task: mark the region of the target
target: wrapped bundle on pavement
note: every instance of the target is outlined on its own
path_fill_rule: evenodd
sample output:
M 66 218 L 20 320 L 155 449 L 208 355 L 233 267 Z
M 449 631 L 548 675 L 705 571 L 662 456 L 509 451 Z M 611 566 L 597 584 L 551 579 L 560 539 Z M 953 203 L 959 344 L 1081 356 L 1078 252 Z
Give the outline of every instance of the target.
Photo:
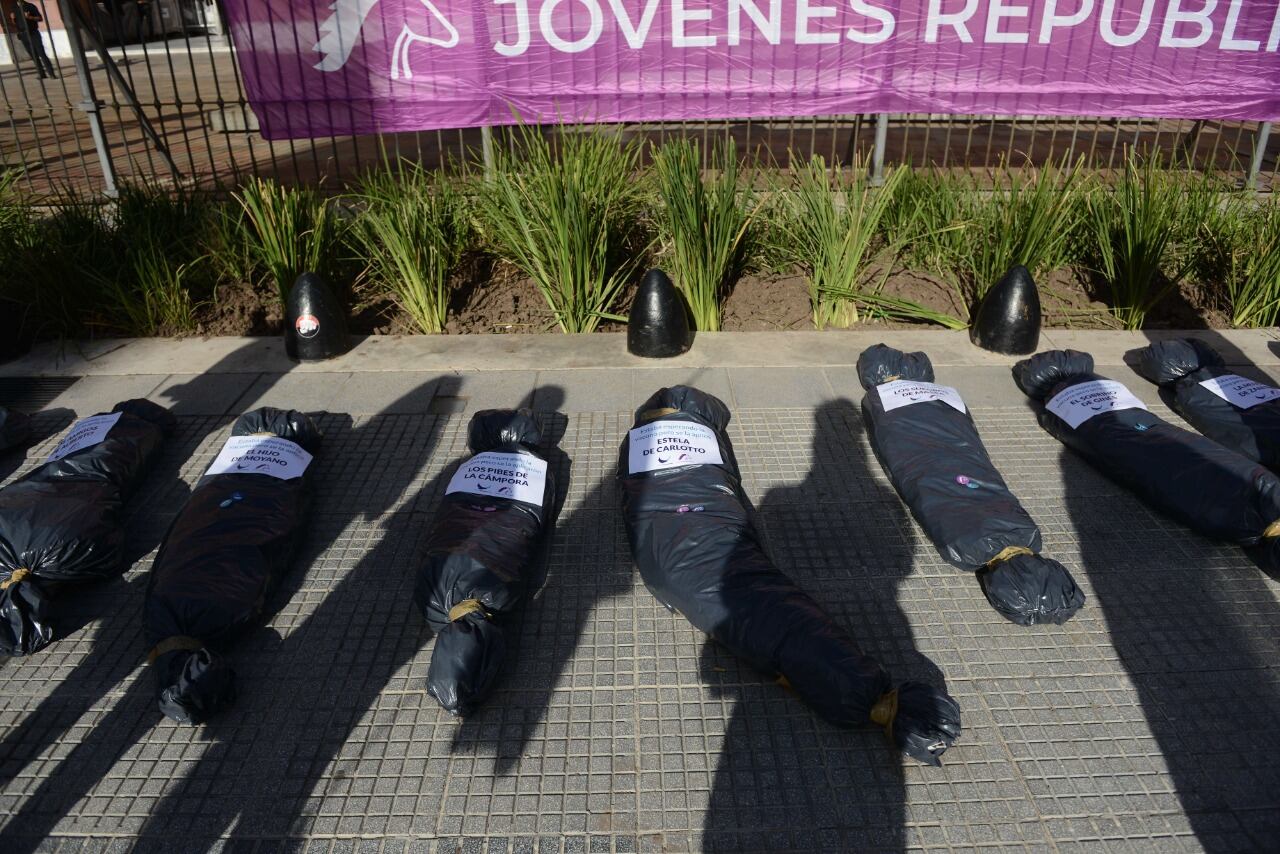
M 991 605 L 1003 616 L 1018 625 L 1064 622 L 1083 606 L 1085 598 L 1065 566 L 1040 554 L 1041 536 L 1038 527 L 1007 486 L 987 453 L 965 404 L 955 389 L 934 384 L 932 365 L 925 353 L 907 353 L 879 344 L 860 354 L 857 373 L 866 392 L 861 407 L 873 449 L 892 483 L 943 558 L 957 567 L 977 572 L 982 589 Z
M 450 481 L 429 535 L 424 563 L 416 578 L 415 600 L 436 636 L 428 677 L 428 691 L 446 710 L 455 715 L 468 715 L 491 691 L 505 654 L 504 621 L 523 605 L 530 577 L 539 560 L 554 511 L 555 490 L 546 460 L 540 452 L 541 434 L 529 410 L 488 410 L 475 413 L 470 424 L 467 444 L 474 455 L 459 467 Z
M 916 681 L 893 684 L 889 674 L 854 642 L 813 599 L 773 564 L 759 540 L 726 429 L 731 416 L 721 400 L 692 388 L 679 386 L 660 390 L 637 411 L 635 425 L 622 445 L 618 471 L 631 550 L 646 585 L 660 602 L 684 615 L 693 625 L 760 670 L 783 677 L 793 690 L 827 720 L 844 727 L 880 723 L 900 750 L 933 766 L 961 733 L 959 707 L 943 690 Z
M 234 672 L 218 653 L 261 618 L 271 593 L 289 569 L 306 524 L 311 503 L 311 463 L 322 434 L 307 415 L 265 407 L 244 414 L 234 423 L 231 437 L 197 484 L 167 533 L 151 570 L 144 611 L 144 628 L 156 677 L 161 712 L 180 722 L 199 724 L 234 700 Z
M 1226 368 L 1220 355 L 1206 343 L 1195 339 L 1172 339 L 1154 343 L 1139 352 L 1138 372 L 1159 386 L 1163 400 L 1199 432 L 1227 447 L 1274 470 L 1280 467 L 1280 389 L 1236 374 Z
M 31 425 L 29 416 L 23 413 L 0 406 L 0 453 L 23 444 L 29 440 L 31 435 Z
M 1039 421 L 1045 429 L 1116 482 L 1131 490 L 1153 507 L 1203 535 L 1258 549 L 1260 561 L 1267 567 L 1280 567 L 1280 479 L 1265 467 L 1205 437 L 1167 423 L 1151 413 L 1123 384 L 1094 374 L 1091 355 L 1069 350 L 1047 351 L 1015 365 L 1015 381 L 1028 396 L 1040 403 Z
M 71 586 L 113 578 L 123 572 L 124 507 L 156 458 L 165 434 L 175 426 L 172 414 L 147 400 L 131 400 L 120 403 L 110 412 L 76 421 L 43 465 L 0 491 L 0 654 L 28 655 L 48 645 L 57 635 L 55 596 Z

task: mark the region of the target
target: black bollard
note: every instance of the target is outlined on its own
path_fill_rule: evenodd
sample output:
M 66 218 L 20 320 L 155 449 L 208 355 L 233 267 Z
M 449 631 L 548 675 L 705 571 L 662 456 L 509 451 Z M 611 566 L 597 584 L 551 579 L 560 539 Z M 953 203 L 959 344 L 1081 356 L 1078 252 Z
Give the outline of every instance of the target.
M 653 268 L 645 276 L 637 291 L 628 319 L 627 344 L 630 353 L 644 357 L 668 357 L 682 354 L 690 345 L 690 331 L 688 318 L 683 298 L 665 273 Z
M 324 278 L 317 273 L 305 272 L 298 277 L 289 294 L 285 322 L 285 341 L 287 355 L 292 359 L 304 362 L 325 360 L 342 355 L 350 349 L 345 313 Z
M 987 350 L 1008 355 L 1033 353 L 1037 348 L 1041 325 L 1041 312 L 1038 291 L 1031 274 L 1025 266 L 1015 265 L 989 290 L 976 310 L 970 330 L 972 344 Z

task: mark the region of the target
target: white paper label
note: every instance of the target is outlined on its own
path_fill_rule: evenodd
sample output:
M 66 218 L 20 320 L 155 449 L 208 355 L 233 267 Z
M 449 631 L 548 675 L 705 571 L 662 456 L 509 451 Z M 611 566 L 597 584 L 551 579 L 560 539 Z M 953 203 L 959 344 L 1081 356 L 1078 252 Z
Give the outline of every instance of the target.
M 234 436 L 229 438 L 219 454 L 207 471 L 207 475 L 230 473 L 263 474 L 283 480 L 293 479 L 302 475 L 312 460 L 312 455 L 292 441 L 272 436 Z
M 962 413 L 968 412 L 961 397 L 955 388 L 924 382 L 897 380 L 881 384 L 877 387 L 884 410 L 888 411 L 918 403 L 936 400 L 941 400 Z
M 97 444 L 103 441 L 113 426 L 118 422 L 123 413 L 116 413 L 97 415 L 76 422 L 50 455 L 46 462 L 58 460 L 72 453 Z
M 1147 409 L 1146 405 L 1132 394 L 1122 383 L 1112 380 L 1095 380 L 1071 386 L 1053 397 L 1045 407 L 1063 420 L 1073 429 L 1093 417 L 1104 412 L 1128 409 Z
M 547 465 L 546 461 L 532 456 L 515 453 L 483 452 L 463 463 L 452 477 L 446 491 L 446 495 L 462 492 L 491 497 L 510 499 L 539 506 L 543 503 Z
M 634 474 L 664 469 L 694 465 L 723 463 L 715 433 L 708 427 L 690 422 L 676 421 L 660 421 L 629 430 L 629 473 Z
M 1280 389 L 1238 375 L 1230 374 L 1201 381 L 1200 385 L 1238 408 L 1248 409 L 1259 404 L 1280 398 Z

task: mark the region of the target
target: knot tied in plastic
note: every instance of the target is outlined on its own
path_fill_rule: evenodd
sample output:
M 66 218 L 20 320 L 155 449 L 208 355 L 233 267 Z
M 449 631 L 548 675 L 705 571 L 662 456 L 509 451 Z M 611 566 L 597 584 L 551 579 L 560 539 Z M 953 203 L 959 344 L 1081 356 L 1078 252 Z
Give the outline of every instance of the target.
M 1017 355 L 1032 353 L 1037 348 L 1041 325 L 1041 311 L 1038 290 L 1029 270 L 1025 266 L 1015 265 L 986 293 L 976 310 L 970 329 L 971 342 L 981 348 L 1002 354 Z
M 870 713 L 870 718 L 872 722 L 884 728 L 888 737 L 892 740 L 894 720 L 897 714 L 898 704 L 898 690 L 894 688 L 880 697 L 873 706 Z
M 321 361 L 341 356 L 350 349 L 345 310 L 322 275 L 312 272 L 303 272 L 289 291 L 285 321 L 285 339 L 287 356 L 302 362 Z
M 9 576 L 2 582 L 0 582 L 0 590 L 5 590 L 14 585 L 20 583 L 32 575 L 32 571 L 25 567 L 19 567 L 11 572 Z
M 663 606 L 682 615 L 694 626 L 756 668 L 772 675 L 824 718 L 840 726 L 889 725 L 892 742 L 905 753 L 933 766 L 961 734 L 959 708 L 943 689 L 912 683 L 895 684 L 881 665 L 861 650 L 848 632 L 769 558 L 757 533 L 727 430 L 731 413 L 722 401 L 689 386 L 663 388 L 637 409 L 634 424 L 620 449 L 617 474 L 631 551 L 646 586 Z M 703 512 L 669 512 L 674 507 L 703 508 Z M 883 700 L 887 695 L 899 697 L 896 711 Z
M 956 388 L 936 384 L 929 356 L 921 352 L 908 354 L 880 343 L 861 353 L 856 367 L 865 392 L 861 409 L 874 452 L 890 480 L 943 559 L 958 567 L 975 572 L 984 594 L 993 608 L 1009 621 L 1025 626 L 1065 622 L 1082 607 L 1086 599 L 1067 569 L 1058 562 L 1038 556 L 1042 536 L 1036 524 L 1003 480 L 987 452 L 966 405 Z
M 682 296 L 665 273 L 653 268 L 645 276 L 637 291 L 628 317 L 627 336 L 628 351 L 637 356 L 653 358 L 673 357 L 686 351 L 691 342 L 689 319 Z

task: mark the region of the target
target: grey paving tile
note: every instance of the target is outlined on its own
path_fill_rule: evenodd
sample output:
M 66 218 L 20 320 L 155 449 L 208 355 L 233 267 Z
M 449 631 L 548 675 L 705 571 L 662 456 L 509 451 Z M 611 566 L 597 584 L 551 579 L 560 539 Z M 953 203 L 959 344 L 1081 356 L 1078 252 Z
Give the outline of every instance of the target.
M 461 409 L 448 411 L 464 411 L 468 413 L 490 408 L 513 408 L 533 405 L 537 374 L 534 370 L 524 371 L 484 371 L 455 373 L 443 376 L 439 379 L 436 392 L 438 398 L 450 398 L 456 400 Z
M 207 373 L 203 374 L 174 374 L 167 377 L 149 394 L 148 398 L 168 408 L 176 415 L 219 415 L 229 412 L 233 407 L 257 381 L 260 375 L 256 373 Z
M 633 407 L 635 394 L 632 385 L 633 372 L 627 369 L 600 369 L 602 370 L 550 371 L 540 371 L 537 376 L 537 388 L 534 399 L 534 409 L 541 411 L 586 412 L 615 412 Z
M 821 368 L 765 368 L 729 368 L 728 373 L 735 402 L 739 408 L 790 408 L 816 406 L 837 396 L 833 392 Z
M 399 414 L 432 412 L 431 404 L 442 378 L 440 374 L 424 372 L 368 372 L 352 374 L 342 386 L 334 401 L 334 407 L 350 414 Z
M 339 405 L 340 394 L 350 378 L 349 374 L 270 374 L 261 374 L 233 406 L 231 411 L 242 412 L 265 406 L 311 412 L 334 410 L 342 411 L 343 407 Z
M 83 376 L 45 407 L 49 410 L 63 408 L 72 410 L 79 418 L 110 410 L 115 404 L 124 400 L 147 397 L 165 379 L 165 375 L 140 374 L 125 376 Z
M 641 405 L 646 398 L 661 388 L 676 385 L 689 385 L 719 398 L 732 407 L 735 405 L 729 380 L 728 372 L 725 368 L 695 367 L 654 367 L 652 368 L 637 368 L 632 371 L 632 386 L 634 401 L 627 409 L 633 410 Z

